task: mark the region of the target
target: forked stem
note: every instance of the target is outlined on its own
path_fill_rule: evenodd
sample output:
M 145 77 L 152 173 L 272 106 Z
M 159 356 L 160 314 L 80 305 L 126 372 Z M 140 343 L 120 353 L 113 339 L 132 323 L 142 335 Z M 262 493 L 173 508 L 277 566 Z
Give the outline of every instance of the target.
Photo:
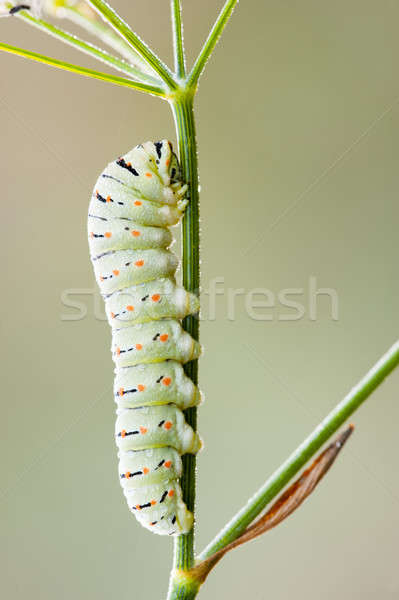
M 176 84 L 173 75 L 168 68 L 158 57 L 137 35 L 105 0 L 88 0 L 90 4 L 102 17 L 142 58 L 165 83 L 171 89 L 176 89 Z
M 53 2 L 51 10 L 47 9 L 50 15 L 57 18 L 69 20 L 76 25 L 92 36 L 99 39 L 103 43 L 114 50 L 130 63 L 144 73 L 148 75 L 154 74 L 152 70 L 147 64 L 112 28 L 108 27 L 98 14 L 94 9 L 90 9 L 86 3 L 76 3 L 65 0 L 57 0 L 57 2 Z
M 92 57 L 101 61 L 111 67 L 116 69 L 133 78 L 140 81 L 156 87 L 162 87 L 162 82 L 154 77 L 144 73 L 135 67 L 123 60 L 66 31 L 49 23 L 42 19 L 35 18 L 26 10 L 22 10 L 17 13 L 17 18 L 22 20 L 43 32 L 48 34 L 55 38 Z

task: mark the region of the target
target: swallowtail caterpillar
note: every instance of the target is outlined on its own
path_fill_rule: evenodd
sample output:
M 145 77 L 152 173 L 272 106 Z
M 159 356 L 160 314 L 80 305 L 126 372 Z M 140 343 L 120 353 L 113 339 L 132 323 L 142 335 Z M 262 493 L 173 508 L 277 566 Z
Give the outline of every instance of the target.
M 160 535 L 177 535 L 191 531 L 193 516 L 183 501 L 179 478 L 182 472 L 181 454 L 196 453 L 201 447 L 200 438 L 186 422 L 182 411 L 200 402 L 200 392 L 184 372 L 182 365 L 200 356 L 200 345 L 181 326 L 180 319 L 199 310 L 198 298 L 175 283 L 175 275 L 179 259 L 168 249 L 172 241 L 170 227 L 178 223 L 188 202 L 184 198 L 187 187 L 181 180 L 179 164 L 169 141 L 139 144 L 124 156 L 109 164 L 98 179 L 90 202 L 88 221 L 89 248 L 96 279 L 104 299 L 107 317 L 112 329 L 112 355 L 116 366 L 114 392 L 117 409 L 115 437 L 119 452 L 119 477 L 129 507 L 143 526 Z

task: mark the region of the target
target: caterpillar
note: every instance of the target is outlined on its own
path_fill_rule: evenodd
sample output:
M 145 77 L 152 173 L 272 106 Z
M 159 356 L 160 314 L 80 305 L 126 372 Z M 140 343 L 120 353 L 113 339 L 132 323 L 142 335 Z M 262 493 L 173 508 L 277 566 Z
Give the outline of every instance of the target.
M 177 535 L 191 531 L 193 516 L 184 503 L 179 482 L 182 472 L 181 454 L 198 452 L 202 440 L 186 421 L 182 411 L 201 402 L 201 393 L 184 371 L 183 364 L 199 357 L 202 348 L 182 327 L 180 320 L 199 311 L 199 299 L 177 284 L 175 278 L 178 260 L 169 248 L 173 240 L 170 227 L 178 223 L 187 205 L 185 197 L 187 186 L 182 180 L 178 161 L 169 140 L 141 144 L 109 164 L 98 178 L 89 204 L 88 227 L 89 251 L 96 279 L 105 302 L 106 315 L 112 330 L 112 356 L 115 363 L 114 397 L 117 405 L 115 435 L 119 461 L 119 479 L 129 507 L 143 526 L 160 535 Z

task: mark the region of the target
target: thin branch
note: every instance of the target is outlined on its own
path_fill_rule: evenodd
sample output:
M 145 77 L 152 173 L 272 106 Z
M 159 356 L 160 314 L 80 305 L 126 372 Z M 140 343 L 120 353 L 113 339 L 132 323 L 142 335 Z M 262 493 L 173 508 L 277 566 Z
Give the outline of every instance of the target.
M 238 1 L 239 0 L 227 0 L 216 21 L 193 66 L 188 78 L 188 85 L 195 87 L 204 69 L 206 64 L 212 53 Z
M 149 93 L 156 96 L 165 97 L 165 93 L 164 89 L 139 82 L 135 82 L 129 79 L 89 69 L 78 65 L 72 64 L 33 52 L 6 44 L 0 42 L 0 50 L 21 56 L 58 68 L 85 76 L 109 82 L 118 85 Z
M 262 511 L 288 483 L 291 479 L 321 447 L 329 438 L 370 395 L 399 364 L 399 340 L 388 351 L 370 370 L 339 404 L 328 415 L 309 436 L 275 472 L 204 550 L 199 557 L 200 561 L 206 559 L 238 538 Z
M 159 86 L 160 81 L 149 75 L 144 74 L 138 69 L 132 66 L 125 61 L 108 53 L 93 45 L 41 19 L 37 19 L 25 10 L 17 12 L 17 17 L 33 26 L 57 39 L 114 68 L 136 79 L 144 81 L 152 85 Z
M 99 14 L 85 2 L 71 2 L 68 0 L 57 0 L 57 2 L 53 2 L 46 5 L 46 12 L 58 19 L 67 19 L 82 28 L 88 33 L 97 38 L 117 52 L 134 66 L 148 75 L 154 72 L 147 64 L 114 30 L 104 23 Z
M 336 440 L 327 447 L 300 476 L 277 500 L 264 515 L 259 518 L 255 523 L 247 528 L 241 536 L 211 556 L 195 566 L 187 575 L 202 584 L 210 572 L 226 553 L 262 535 L 278 525 L 299 508 L 302 504 L 312 493 L 321 480 L 332 466 L 354 429 L 354 425 L 350 425 L 340 433 Z
M 183 79 L 186 75 L 185 55 L 183 39 L 183 30 L 181 14 L 181 5 L 180 0 L 171 0 L 171 8 L 173 32 L 174 61 L 176 75 L 179 79 Z
M 171 89 L 176 89 L 176 84 L 172 74 L 168 68 L 156 55 L 131 29 L 107 3 L 103 0 L 88 0 L 91 5 L 104 19 L 108 23 L 120 34 L 147 63 Z

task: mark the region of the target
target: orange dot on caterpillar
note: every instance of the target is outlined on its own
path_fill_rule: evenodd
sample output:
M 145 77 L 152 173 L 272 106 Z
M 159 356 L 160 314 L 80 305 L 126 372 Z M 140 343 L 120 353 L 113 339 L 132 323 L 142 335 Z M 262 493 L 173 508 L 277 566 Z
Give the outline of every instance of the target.
M 120 434 L 122 436 L 120 437 L 125 437 L 127 432 L 125 431 L 127 430 L 122 430 Z
M 119 396 L 123 396 L 124 394 L 124 388 L 120 387 L 122 388 L 119 388 L 118 393 Z
M 141 343 L 140 345 L 139 343 L 135 345 L 136 350 L 142 350 L 143 347 Z
M 134 308 L 132 305 L 127 305 L 126 308 L 126 310 L 131 312 L 132 310 L 133 312 Z
M 113 272 L 114 275 L 117 276 L 119 275 L 120 271 L 118 269 L 114 269 Z
M 168 334 L 163 334 L 159 336 L 160 341 L 162 342 L 166 342 L 168 339 Z
M 175 492 L 174 491 L 172 488 L 170 491 L 169 489 L 168 495 L 169 497 L 173 497 Z
M 149 473 L 149 469 L 146 467 L 144 467 L 143 470 L 143 474 L 145 475 Z
M 140 427 L 140 433 L 144 435 L 145 434 L 147 433 L 148 429 L 144 427 Z
M 151 298 L 153 302 L 158 302 L 160 299 L 160 294 L 153 294 Z
M 107 232 L 109 231 L 105 232 L 104 236 L 107 238 L 110 238 L 112 236 L 112 232 Z
M 128 479 L 130 478 L 131 474 L 128 470 L 125 474 L 125 478 Z
M 173 425 L 174 424 L 170 421 L 168 421 L 164 424 L 164 428 L 167 430 L 171 429 Z
M 148 172 L 145 173 L 146 177 L 151 178 L 152 176 L 152 174 Z
M 165 468 L 170 468 L 172 464 L 172 462 L 170 461 L 166 461 L 164 464 Z
M 151 506 L 155 506 L 157 504 L 156 500 L 151 500 Z
M 138 200 L 137 199 L 134 203 L 135 206 L 141 206 L 142 204 L 142 202 Z
M 169 386 L 172 380 L 170 379 L 172 378 L 166 377 L 162 379 L 162 381 L 163 385 L 168 386 Z
M 139 237 L 141 234 L 141 232 L 137 230 L 132 230 L 131 233 L 134 237 Z
M 135 262 L 135 266 L 140 267 L 142 267 L 144 264 L 144 260 L 141 259 Z
M 144 385 L 140 384 L 136 387 L 138 387 L 139 392 L 141 392 L 145 390 L 146 389 Z

